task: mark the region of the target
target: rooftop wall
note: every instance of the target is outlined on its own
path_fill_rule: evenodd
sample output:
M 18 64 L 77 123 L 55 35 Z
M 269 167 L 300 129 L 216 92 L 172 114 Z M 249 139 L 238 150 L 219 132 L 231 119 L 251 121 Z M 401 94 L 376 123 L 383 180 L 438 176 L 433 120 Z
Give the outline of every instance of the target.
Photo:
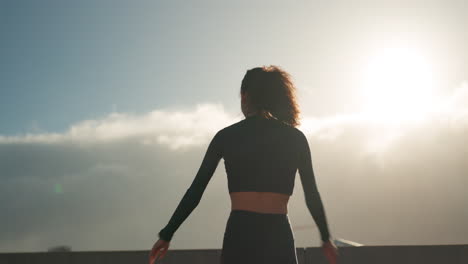
M 430 264 L 468 264 L 468 245 L 432 245 L 430 246 L 373 246 L 351 247 L 340 247 L 339 264 L 346 264 L 356 263 L 361 264 L 373 264 L 377 263 L 382 264 L 406 264 L 404 263 L 413 264 L 419 263 Z M 143 250 L 139 251 L 87 251 L 53 252 L 15 253 L 0 253 L 0 264 L 76 264 L 80 263 L 93 264 L 123 264 L 148 263 L 149 250 Z M 164 264 L 180 264 L 184 263 L 197 264 L 219 264 L 220 249 L 207 249 L 205 250 L 169 250 L 164 259 L 157 261 L 157 263 Z M 327 264 L 320 248 L 296 248 L 299 264 Z

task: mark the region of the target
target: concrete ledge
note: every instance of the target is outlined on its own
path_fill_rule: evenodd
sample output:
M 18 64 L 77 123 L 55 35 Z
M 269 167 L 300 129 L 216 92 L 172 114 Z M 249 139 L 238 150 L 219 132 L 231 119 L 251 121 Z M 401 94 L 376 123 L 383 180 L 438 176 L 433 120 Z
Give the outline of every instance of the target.
M 430 245 L 426 246 L 373 246 L 351 247 L 339 247 L 340 253 L 339 264 L 357 263 L 362 264 L 371 263 L 388 264 L 392 263 L 405 264 L 405 263 L 412 264 L 418 263 L 431 264 L 439 263 L 462 264 L 468 264 L 468 245 Z M 108 264 L 129 264 L 140 263 L 144 264 L 148 263 L 149 250 L 142 250 L 138 251 L 82 251 L 60 252 L 42 252 L 0 253 L 0 264 Z M 219 264 L 221 249 L 205 249 L 201 250 L 170 250 L 164 258 L 156 263 L 162 264 Z M 323 255 L 321 248 L 296 248 L 299 264 L 327 264 L 326 260 Z
M 424 246 L 417 245 L 413 246 L 373 246 L 351 247 L 339 247 L 340 254 L 339 259 L 339 264 L 364 263 L 395 264 L 414 264 L 418 263 L 429 264 L 443 264 L 447 263 L 460 264 L 468 264 L 468 245 L 430 245 Z M 320 248 L 307 248 L 305 258 L 305 263 L 324 264 L 328 264 Z

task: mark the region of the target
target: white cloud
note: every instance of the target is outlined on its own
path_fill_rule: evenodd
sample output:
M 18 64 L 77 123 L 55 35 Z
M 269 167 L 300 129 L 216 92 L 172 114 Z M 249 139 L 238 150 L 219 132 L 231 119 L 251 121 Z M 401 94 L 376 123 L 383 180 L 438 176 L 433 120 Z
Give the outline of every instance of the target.
M 97 120 L 86 120 L 73 125 L 64 134 L 56 133 L 51 133 L 31 134 L 12 136 L 0 136 L 0 144 L 19 143 L 46 143 L 50 144 L 65 143 L 77 143 L 82 144 L 91 143 L 108 142 L 133 138 L 137 138 L 141 144 L 163 144 L 167 145 L 172 149 L 177 149 L 201 144 L 206 140 L 209 135 L 213 135 L 218 130 L 235 121 L 234 117 L 226 112 L 221 104 L 198 104 L 193 111 L 177 111 L 155 110 L 140 116 L 122 113 L 112 113 L 103 119 Z
M 107 142 L 129 139 L 138 139 L 139 143 L 144 145 L 163 144 L 174 150 L 202 144 L 218 130 L 239 120 L 233 114 L 226 112 L 222 104 L 214 104 L 207 103 L 196 105 L 193 110 L 176 111 L 156 110 L 140 115 L 121 113 L 112 113 L 103 119 L 95 120 L 85 120 L 73 125 L 64 133 L 40 133 L 11 136 L 0 136 L 0 144 L 20 143 L 44 143 L 48 144 L 65 143 L 76 143 L 81 144 Z M 393 140 L 407 131 L 437 122 L 452 126 L 458 126 L 468 121 L 468 82 L 463 82 L 460 86 L 453 90 L 451 94 L 440 97 L 430 110 L 416 120 L 410 115 L 388 120 L 375 115 L 371 112 L 360 112 L 340 114 L 319 118 L 303 116 L 300 128 L 303 132 L 320 140 L 333 140 L 350 127 L 360 127 L 368 136 L 367 144 L 374 151 L 376 146 L 387 146 Z
M 332 141 L 338 137 L 352 129 L 360 129 L 361 133 L 367 137 L 363 144 L 363 151 L 377 153 L 383 151 L 400 137 L 414 130 L 420 130 L 424 128 L 430 129 L 431 126 L 447 126 L 453 129 L 464 128 L 468 123 L 468 83 L 464 81 L 450 93 L 440 95 L 433 103 L 430 108 L 423 112 L 419 112 L 418 115 L 400 115 L 393 117 L 387 118 L 377 115 L 371 111 L 339 114 L 322 118 L 307 117 L 303 119 L 301 129 L 319 140 Z

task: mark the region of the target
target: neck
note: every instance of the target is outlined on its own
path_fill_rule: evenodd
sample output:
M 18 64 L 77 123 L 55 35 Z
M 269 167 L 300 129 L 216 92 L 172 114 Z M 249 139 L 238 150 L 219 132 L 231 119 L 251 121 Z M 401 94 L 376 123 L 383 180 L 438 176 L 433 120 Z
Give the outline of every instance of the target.
M 261 113 L 257 112 L 252 112 L 254 113 L 250 113 L 245 116 L 246 119 L 264 119 L 266 120 L 271 119 Z

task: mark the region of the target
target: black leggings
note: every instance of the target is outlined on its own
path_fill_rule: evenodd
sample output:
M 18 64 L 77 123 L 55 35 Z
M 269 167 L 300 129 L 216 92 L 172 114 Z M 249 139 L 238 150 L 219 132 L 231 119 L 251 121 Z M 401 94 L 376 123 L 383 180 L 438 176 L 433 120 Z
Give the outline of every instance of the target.
M 265 263 L 274 264 L 298 264 L 295 247 L 294 237 L 287 214 L 266 213 L 262 213 L 244 210 L 232 210 L 228 218 L 224 235 L 221 256 L 221 264 L 261 264 Z

